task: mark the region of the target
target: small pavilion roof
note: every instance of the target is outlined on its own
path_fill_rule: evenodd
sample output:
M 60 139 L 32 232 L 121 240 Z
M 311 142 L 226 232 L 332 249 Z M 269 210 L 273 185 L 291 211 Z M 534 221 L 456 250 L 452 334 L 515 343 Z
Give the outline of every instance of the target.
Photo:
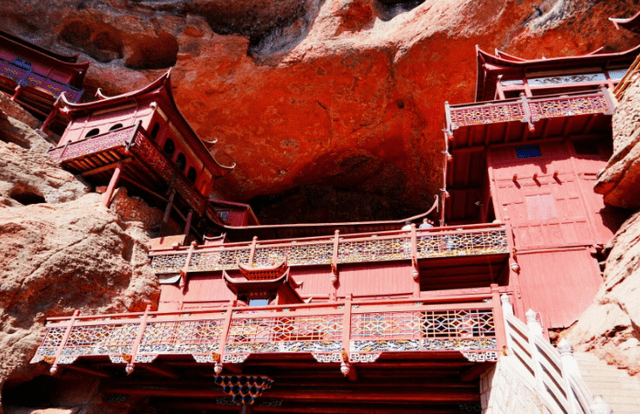
M 610 17 L 609 19 L 618 29 L 621 27 L 628 30 L 636 33 L 640 33 L 640 11 L 631 17 L 627 18 L 618 18 Z
M 496 50 L 493 55 L 476 47 L 478 65 L 477 72 L 476 103 L 494 99 L 495 93 L 495 86 L 500 75 L 521 79 L 529 72 L 558 71 L 594 67 L 606 67 L 619 62 L 631 62 L 640 52 L 640 44 L 632 49 L 615 53 L 599 53 L 602 49 L 583 55 L 565 57 L 534 59 L 526 59 L 518 57 Z
M 241 278 L 233 278 L 229 276 L 227 272 L 223 270 L 223 278 L 229 289 L 239 297 L 254 298 L 261 298 L 265 296 L 269 296 L 282 295 L 288 298 L 293 298 L 295 302 L 302 304 L 303 300 L 295 289 L 302 287 L 302 283 L 297 283 L 290 275 L 290 268 L 286 267 L 279 277 L 273 272 L 274 278 L 264 279 L 256 278 L 247 280 L 246 276 Z M 281 269 L 274 269 L 276 268 L 267 270 L 277 271 Z
M 70 85 L 79 88 L 82 84 L 85 75 L 90 64 L 89 62 L 84 62 L 76 63 L 80 54 L 72 55 L 64 55 L 53 52 L 24 40 L 11 34 L 0 30 L 0 42 L 3 48 L 11 50 L 20 51 L 24 52 L 26 58 L 30 58 L 43 63 L 59 68 L 63 67 L 75 72 L 77 74 Z
M 221 176 L 231 171 L 236 166 L 223 166 L 215 160 L 201 140 L 177 108 L 172 92 L 170 77 L 171 69 L 154 81 L 139 89 L 119 95 L 110 97 L 101 94 L 99 100 L 85 103 L 73 103 L 69 101 L 62 94 L 62 112 L 72 119 L 77 119 L 101 110 L 109 109 L 133 102 L 138 103 L 145 99 L 150 101 L 157 100 L 164 100 L 169 106 L 171 110 L 167 114 L 191 148 L 205 165 L 217 176 Z

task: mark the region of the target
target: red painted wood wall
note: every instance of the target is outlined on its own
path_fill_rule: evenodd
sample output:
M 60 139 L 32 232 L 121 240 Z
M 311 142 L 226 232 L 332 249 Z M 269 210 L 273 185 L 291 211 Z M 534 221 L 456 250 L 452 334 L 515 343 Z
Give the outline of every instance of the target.
M 516 144 L 491 148 L 488 154 L 488 162 L 491 190 L 497 218 L 512 225 L 518 262 L 521 268 L 520 281 L 525 307 L 540 311 L 547 327 L 564 327 L 574 322 L 591 302 L 601 282 L 601 277 L 597 261 L 591 253 L 596 245 L 606 243 L 610 238 L 623 218 L 619 212 L 605 208 L 601 197 L 593 192 L 592 188 L 597 171 L 604 166 L 609 156 L 604 137 L 591 146 L 592 154 L 578 154 L 574 143 L 566 139 L 545 142 L 539 144 L 541 156 L 530 158 L 517 158 Z

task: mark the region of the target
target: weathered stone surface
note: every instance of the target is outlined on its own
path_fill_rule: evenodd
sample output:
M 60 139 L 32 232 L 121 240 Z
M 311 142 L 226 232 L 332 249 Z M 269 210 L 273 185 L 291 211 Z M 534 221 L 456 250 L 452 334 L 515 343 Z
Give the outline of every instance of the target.
M 628 15 L 632 0 L 600 2 L 555 0 L 491 1 L 454 0 L 438 1 L 355 0 L 255 1 L 200 0 L 133 1 L 55 0 L 47 2 L 2 2 L 0 27 L 61 52 L 78 52 L 93 63 L 86 80 L 88 99 L 99 85 L 110 95 L 141 86 L 173 64 L 175 91 L 178 106 L 204 140 L 218 139 L 215 156 L 239 164 L 223 181 L 227 194 L 236 201 L 251 201 L 263 222 L 321 220 L 353 211 L 348 220 L 397 218 L 426 209 L 441 186 L 443 102 L 472 102 L 475 83 L 475 45 L 491 51 L 495 47 L 529 58 L 575 55 L 607 46 L 607 51 L 619 51 L 637 44 L 638 36 L 614 28 L 605 18 Z M 335 197 L 346 192 L 355 200 L 375 206 L 370 209 L 344 209 Z M 278 214 L 290 204 L 305 205 L 292 215 Z
M 611 251 L 606 262 L 605 279 L 595 298 L 594 302 L 580 318 L 578 322 L 564 334 L 579 350 L 592 352 L 611 363 L 623 368 L 627 368 L 633 376 L 640 371 L 640 347 L 638 346 L 640 337 L 640 302 L 638 298 L 640 294 L 640 250 L 640 211 L 627 220 L 609 244 Z
M 156 279 L 150 267 L 146 249 L 148 238 L 147 231 L 142 222 L 125 220 L 115 212 L 101 206 L 101 195 L 94 193 L 87 194 L 88 188 L 69 173 L 58 168 L 45 152 L 48 145 L 40 135 L 23 123 L 7 115 L 0 122 L 0 247 L 0 386 L 15 384 L 46 372 L 45 366 L 29 366 L 28 362 L 35 351 L 44 332 L 43 324 L 46 316 L 71 314 L 76 308 L 86 313 L 102 313 L 143 310 L 147 304 L 157 301 L 159 292 Z M 97 409 L 91 412 L 107 412 Z
M 636 79 L 626 91 L 618 105 L 613 117 L 614 135 L 614 153 L 607 165 L 598 177 L 598 181 L 595 187 L 595 191 L 604 195 L 604 201 L 611 205 L 631 209 L 640 208 L 640 194 L 637 190 L 640 185 L 640 134 L 640 77 Z

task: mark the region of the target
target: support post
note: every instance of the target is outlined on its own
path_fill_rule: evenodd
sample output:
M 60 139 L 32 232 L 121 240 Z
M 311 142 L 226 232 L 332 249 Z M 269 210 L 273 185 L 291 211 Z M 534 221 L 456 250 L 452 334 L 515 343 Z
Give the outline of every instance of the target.
M 76 310 L 73 314 L 69 321 L 69 325 L 68 325 L 64 335 L 56 352 L 52 365 L 50 369 L 50 374 L 55 375 L 58 371 L 58 367 L 57 363 L 70 336 L 72 328 L 77 318 L 80 314 L 80 310 Z
M 179 285 L 179 288 L 183 290 L 183 293 L 186 287 L 187 281 L 188 271 L 192 255 L 194 251 L 196 242 L 195 244 L 195 241 L 190 247 L 188 251 L 184 266 L 180 271 L 180 275 L 181 277 Z
M 334 234 L 333 249 L 331 268 L 332 275 L 331 276 L 331 282 L 335 285 L 338 281 L 338 264 L 339 242 L 339 234 L 340 236 L 339 230 L 335 230 Z
M 140 344 L 146 328 L 147 322 L 151 308 L 151 305 L 147 305 L 147 306 L 142 317 L 136 338 L 132 346 L 131 356 L 131 360 L 127 364 L 125 369 L 127 374 L 131 374 L 134 369 L 135 362 Z
M 220 335 L 218 350 L 220 361 L 216 365 L 215 369 L 216 374 L 222 373 L 222 365 L 223 356 L 225 352 L 225 348 L 227 337 L 229 332 L 233 314 L 233 307 L 235 304 L 234 300 L 228 307 L 225 315 L 224 322 Z
M 256 237 L 255 235 L 252 240 L 252 243 L 250 249 L 249 261 L 248 265 L 251 266 L 253 265 L 255 257 L 255 252 L 258 239 L 257 235 Z
M 169 196 L 168 201 L 163 218 L 163 223 L 167 223 L 168 222 L 170 213 L 173 206 L 173 203 L 176 192 L 175 189 L 172 189 Z
M 109 207 L 113 193 L 119 181 L 123 167 L 124 167 L 124 162 L 120 161 L 116 166 L 106 191 L 103 195 L 103 204 L 105 207 Z
M 188 236 L 190 230 L 192 219 L 193 214 L 193 210 L 191 208 L 188 213 L 186 223 L 184 232 L 185 236 Z
M 497 345 L 499 352 L 505 349 L 506 345 L 506 335 L 504 323 L 504 319 L 503 312 L 498 284 L 493 283 L 495 284 L 491 284 L 491 301 L 493 309 L 493 316 L 495 333 L 496 337 Z

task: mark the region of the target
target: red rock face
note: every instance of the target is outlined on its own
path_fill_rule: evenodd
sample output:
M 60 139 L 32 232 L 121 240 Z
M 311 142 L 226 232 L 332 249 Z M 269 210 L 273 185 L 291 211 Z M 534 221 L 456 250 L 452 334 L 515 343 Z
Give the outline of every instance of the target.
M 476 69 L 475 45 L 487 50 L 497 48 L 527 58 L 583 54 L 605 45 L 607 51 L 620 51 L 636 44 L 640 37 L 616 29 L 606 19 L 610 16 L 626 16 L 633 10 L 632 1 L 492 1 L 450 0 L 444 1 L 348 0 L 284 2 L 206 0 L 194 1 L 133 2 L 59 1 L 35 3 L 2 2 L 2 28 L 59 51 L 78 52 L 93 63 L 87 78 L 87 96 L 100 85 L 106 93 L 120 93 L 142 85 L 172 65 L 177 105 L 204 140 L 219 140 L 213 149 L 219 159 L 237 162 L 237 168 L 219 184 L 231 200 L 252 202 L 263 222 L 389 219 L 425 210 L 441 186 L 444 104 L 473 101 Z

